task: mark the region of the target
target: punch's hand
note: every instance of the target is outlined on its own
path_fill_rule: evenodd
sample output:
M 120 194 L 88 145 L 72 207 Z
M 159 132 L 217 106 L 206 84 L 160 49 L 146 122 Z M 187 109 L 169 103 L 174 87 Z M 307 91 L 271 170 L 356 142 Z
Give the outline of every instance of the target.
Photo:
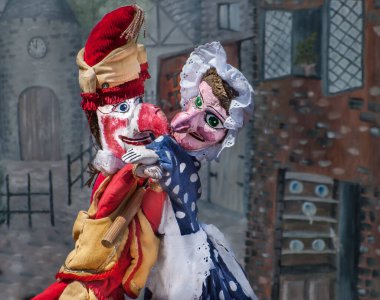
M 146 165 L 151 165 L 157 162 L 159 157 L 153 150 L 147 149 L 145 147 L 141 146 L 139 147 L 132 147 L 128 149 L 126 153 L 122 156 L 122 160 L 126 163 L 137 164 L 135 163 Z
M 162 172 L 161 168 L 157 165 L 152 165 L 148 166 L 144 165 L 138 165 L 135 170 L 135 175 L 142 178 L 150 178 L 158 180 L 162 178 Z

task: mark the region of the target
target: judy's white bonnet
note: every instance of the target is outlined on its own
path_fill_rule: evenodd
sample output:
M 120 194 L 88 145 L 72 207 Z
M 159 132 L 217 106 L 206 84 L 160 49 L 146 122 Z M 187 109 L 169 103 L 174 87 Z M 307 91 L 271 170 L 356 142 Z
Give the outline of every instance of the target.
M 190 154 L 200 159 L 206 159 L 208 160 L 217 159 L 224 148 L 233 146 L 239 131 L 243 126 L 245 122 L 249 119 L 253 112 L 253 97 L 254 93 L 253 89 L 241 72 L 227 63 L 227 59 L 225 51 L 219 42 L 212 42 L 198 47 L 191 53 L 180 75 L 181 97 L 181 105 L 184 110 L 187 101 L 197 96 L 199 92 L 199 85 L 203 76 L 209 68 L 214 67 L 220 77 L 224 80 L 234 89 L 239 93 L 238 97 L 234 98 L 231 102 L 229 110 L 229 116 L 224 123 L 224 127 L 228 129 L 227 134 L 222 143 L 216 145 L 203 150 L 190 152 Z

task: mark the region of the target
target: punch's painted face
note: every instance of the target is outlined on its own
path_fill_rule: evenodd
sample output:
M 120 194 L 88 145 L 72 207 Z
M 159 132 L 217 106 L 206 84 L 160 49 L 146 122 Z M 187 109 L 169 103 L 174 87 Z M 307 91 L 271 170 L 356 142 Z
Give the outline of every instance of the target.
M 212 92 L 212 88 L 204 81 L 202 81 L 199 86 L 199 96 L 189 100 L 186 105 L 185 110 L 177 114 L 172 120 L 171 125 L 174 132 L 174 136 L 177 142 L 186 150 L 195 151 L 207 148 L 221 142 L 224 138 L 228 130 L 223 126 L 224 122 L 228 116 L 226 110 L 220 105 L 220 101 L 218 99 Z
M 148 103 L 142 103 L 142 97 L 130 98 L 118 104 L 100 106 L 97 110 L 97 114 L 103 150 L 111 151 L 116 157 L 120 158 L 130 146 L 144 145 L 151 142 L 160 135 L 168 133 L 168 125 L 167 120 L 160 108 Z

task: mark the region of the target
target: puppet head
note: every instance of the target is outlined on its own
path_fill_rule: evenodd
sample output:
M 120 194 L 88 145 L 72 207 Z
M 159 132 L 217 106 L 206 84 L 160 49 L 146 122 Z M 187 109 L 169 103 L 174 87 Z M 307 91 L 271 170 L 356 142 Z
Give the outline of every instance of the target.
M 91 32 L 84 48 L 78 53 L 77 62 L 79 69 L 79 81 L 82 92 L 82 107 L 86 113 L 92 133 L 101 149 L 109 151 L 118 158 L 124 154 L 128 145 L 139 145 L 151 142 L 153 137 L 168 133 L 168 128 L 166 117 L 157 107 L 150 104 L 142 103 L 142 99 L 144 92 L 144 81 L 149 77 L 145 46 L 135 43 L 144 20 L 144 12 L 136 5 L 120 7 L 105 15 L 101 21 L 95 26 Z
M 181 103 L 183 110 L 173 118 L 171 125 L 177 142 L 192 155 L 198 158 L 211 160 L 217 158 L 224 148 L 233 146 L 238 132 L 253 111 L 253 89 L 241 72 L 226 62 L 226 53 L 218 41 L 200 46 L 193 51 L 187 61 L 181 73 Z
M 221 142 L 225 138 L 227 131 L 223 124 L 228 117 L 228 110 L 232 99 L 237 96 L 237 92 L 229 86 L 227 82 L 223 81 L 217 73 L 215 68 L 210 68 L 202 77 L 199 87 L 199 92 L 197 96 L 187 101 L 184 111 L 177 114 L 173 119 L 171 125 L 173 129 L 175 138 L 185 150 L 195 151 L 202 150 Z

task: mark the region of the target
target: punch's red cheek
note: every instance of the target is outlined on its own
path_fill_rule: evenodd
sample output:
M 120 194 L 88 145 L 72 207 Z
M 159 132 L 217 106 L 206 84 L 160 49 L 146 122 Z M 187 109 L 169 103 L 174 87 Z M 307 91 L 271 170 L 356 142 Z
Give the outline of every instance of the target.
M 116 157 L 121 158 L 125 151 L 121 145 L 121 141 L 118 137 L 127 127 L 129 125 L 129 121 L 127 118 L 123 119 L 119 118 L 115 118 L 115 116 L 110 115 L 106 115 L 101 117 L 103 140 L 105 144 L 104 146 L 116 156 Z

